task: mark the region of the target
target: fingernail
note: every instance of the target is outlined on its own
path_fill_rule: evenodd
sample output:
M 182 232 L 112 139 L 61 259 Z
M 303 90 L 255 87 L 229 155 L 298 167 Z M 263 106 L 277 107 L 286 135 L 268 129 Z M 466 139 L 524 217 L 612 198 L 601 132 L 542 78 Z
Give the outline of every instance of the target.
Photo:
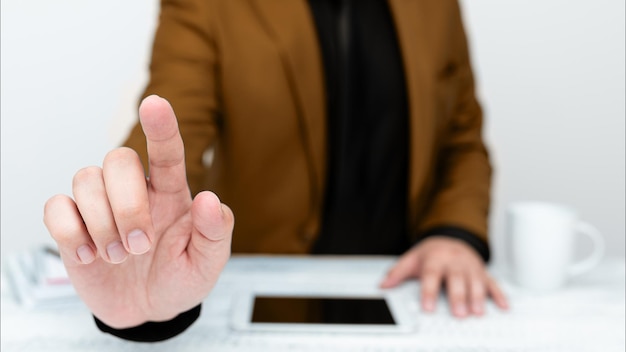
M 95 254 L 91 247 L 88 245 L 81 245 L 77 250 L 77 255 L 80 260 L 82 264 L 88 264 L 94 261 L 95 259 Z
M 117 241 L 112 243 L 107 246 L 107 255 L 109 256 L 109 260 L 113 263 L 115 264 L 123 262 L 127 257 L 127 253 L 123 245 L 120 241 Z
M 453 311 L 456 316 L 463 317 L 467 315 L 468 313 L 466 305 L 462 304 L 460 304 L 455 306 Z
M 150 248 L 151 243 L 147 236 L 143 231 L 139 230 L 133 230 L 128 236 L 128 243 L 131 253 L 136 254 L 142 254 L 147 252 Z

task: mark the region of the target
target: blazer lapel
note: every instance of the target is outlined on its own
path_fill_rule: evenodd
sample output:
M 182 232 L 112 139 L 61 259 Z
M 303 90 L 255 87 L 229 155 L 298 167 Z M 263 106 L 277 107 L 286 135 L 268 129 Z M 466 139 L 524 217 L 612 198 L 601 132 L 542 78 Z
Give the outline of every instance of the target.
M 434 122 L 431 117 L 434 106 L 428 68 L 430 64 L 428 54 L 430 50 L 427 42 L 425 25 L 426 17 L 426 11 L 421 6 L 422 2 L 413 0 L 389 0 L 390 9 L 395 22 L 404 64 L 408 93 L 410 121 L 409 212 L 410 220 L 419 210 L 416 206 L 420 192 L 428 178 L 428 174 L 431 170 L 434 136 Z
M 313 165 L 311 175 L 313 186 L 313 195 L 314 207 L 321 206 L 321 191 L 324 186 L 326 167 L 326 106 L 324 88 L 324 76 L 320 51 L 316 33 L 316 28 L 306 0 L 297 1 L 293 0 L 253 0 L 256 8 L 263 21 L 270 35 L 275 39 L 286 70 L 286 74 L 293 92 L 296 105 L 302 124 L 302 132 L 310 163 Z

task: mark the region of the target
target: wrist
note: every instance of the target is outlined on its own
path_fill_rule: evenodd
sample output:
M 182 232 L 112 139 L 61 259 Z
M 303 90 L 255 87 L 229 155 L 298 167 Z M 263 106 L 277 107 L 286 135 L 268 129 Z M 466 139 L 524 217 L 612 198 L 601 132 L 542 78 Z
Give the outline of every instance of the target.
M 459 240 L 463 242 L 474 250 L 482 259 L 486 264 L 490 258 L 490 251 L 489 244 L 484 240 L 478 236 L 462 228 L 454 226 L 439 226 L 431 229 L 423 233 L 414 243 L 417 244 L 425 240 L 425 239 L 437 236 L 451 238 Z

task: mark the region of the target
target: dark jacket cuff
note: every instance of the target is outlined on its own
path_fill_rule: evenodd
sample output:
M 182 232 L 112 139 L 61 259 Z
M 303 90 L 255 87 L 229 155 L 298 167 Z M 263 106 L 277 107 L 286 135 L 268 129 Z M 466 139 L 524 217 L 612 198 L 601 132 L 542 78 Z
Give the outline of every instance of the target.
M 134 327 L 122 329 L 116 329 L 107 325 L 94 316 L 97 327 L 102 331 L 113 335 L 123 339 L 140 342 L 157 342 L 171 338 L 181 333 L 189 327 L 199 317 L 201 309 L 201 304 L 191 309 L 180 314 L 171 320 L 163 322 L 148 322 Z
M 463 241 L 473 248 L 482 258 L 487 263 L 490 259 L 490 249 L 488 244 L 483 240 L 474 234 L 462 228 L 451 226 L 441 226 L 428 230 L 416 240 L 415 244 L 416 244 L 427 238 L 435 236 L 443 236 L 458 239 Z

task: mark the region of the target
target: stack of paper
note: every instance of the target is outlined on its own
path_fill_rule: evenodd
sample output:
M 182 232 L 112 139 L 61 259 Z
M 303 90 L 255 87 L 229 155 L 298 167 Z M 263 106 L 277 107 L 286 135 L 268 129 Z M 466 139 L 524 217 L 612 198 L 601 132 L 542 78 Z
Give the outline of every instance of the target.
M 28 307 L 53 306 L 64 304 L 71 304 L 79 302 L 77 295 L 69 279 L 61 259 L 55 249 L 47 247 L 39 247 L 34 249 L 8 256 L 5 260 L 5 271 L 11 288 L 17 301 L 22 305 Z

